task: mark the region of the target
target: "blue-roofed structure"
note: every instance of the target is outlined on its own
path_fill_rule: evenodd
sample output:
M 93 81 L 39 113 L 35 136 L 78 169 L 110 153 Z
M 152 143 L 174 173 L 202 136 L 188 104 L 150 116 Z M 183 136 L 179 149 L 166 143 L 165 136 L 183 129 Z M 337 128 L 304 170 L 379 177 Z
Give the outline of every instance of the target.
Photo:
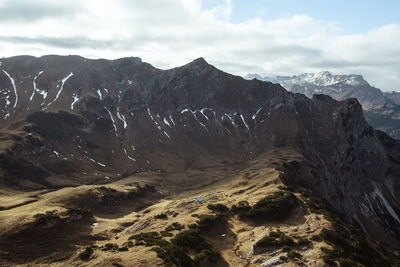
M 202 198 L 204 197 L 198 196 L 200 197 L 196 197 L 196 201 L 197 200 L 199 204 L 202 204 L 206 201 Z

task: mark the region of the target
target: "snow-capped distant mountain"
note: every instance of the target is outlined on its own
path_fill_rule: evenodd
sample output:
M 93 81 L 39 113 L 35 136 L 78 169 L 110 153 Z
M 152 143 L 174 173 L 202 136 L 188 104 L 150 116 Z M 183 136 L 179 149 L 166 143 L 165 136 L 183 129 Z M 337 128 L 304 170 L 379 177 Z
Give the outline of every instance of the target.
M 358 75 L 334 75 L 327 71 L 323 71 L 316 73 L 307 73 L 292 77 L 292 79 L 288 79 L 286 83 L 301 84 L 311 84 L 319 86 L 329 86 L 341 84 L 346 84 L 354 86 L 369 85 L 363 78 L 362 76 Z M 279 75 L 277 78 L 279 79 Z
M 350 98 L 357 98 L 362 105 L 365 112 L 364 113 L 369 123 L 374 127 L 386 132 L 395 138 L 400 139 L 400 94 L 395 92 L 391 93 L 384 93 L 379 89 L 372 86 L 360 75 L 350 74 L 352 75 L 335 75 L 326 70 L 318 73 L 308 73 L 292 76 L 280 76 L 264 77 L 260 79 L 261 76 L 257 74 L 247 74 L 244 79 L 251 79 L 255 78 L 261 80 L 280 84 L 289 91 L 303 94 L 311 98 L 315 94 L 326 94 L 338 100 L 342 100 Z
M 384 103 L 383 99 L 384 97 L 383 93 L 378 89 L 373 87 L 360 75 L 334 75 L 328 71 L 322 71 L 315 73 L 305 73 L 294 76 L 276 76 L 260 78 L 262 76 L 255 74 L 248 74 L 244 79 L 251 79 L 255 78 L 264 81 L 268 81 L 280 84 L 288 90 L 297 93 L 302 93 L 309 97 L 315 94 L 326 94 L 331 96 L 338 100 L 342 100 L 351 97 L 357 97 L 365 109 L 373 108 Z M 368 96 L 366 99 L 363 95 Z M 368 97 L 373 95 L 373 98 Z

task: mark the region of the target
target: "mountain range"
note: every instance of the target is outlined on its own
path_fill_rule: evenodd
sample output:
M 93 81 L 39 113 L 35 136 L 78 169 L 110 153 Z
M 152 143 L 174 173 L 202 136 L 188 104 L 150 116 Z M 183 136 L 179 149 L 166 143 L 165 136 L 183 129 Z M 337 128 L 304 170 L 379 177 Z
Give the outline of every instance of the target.
M 22 56 L 0 59 L 0 196 L 2 204 L 0 214 L 0 263 L 4 265 L 29 264 L 79 265 L 90 259 L 91 264 L 134 264 L 150 267 L 162 258 L 167 266 L 212 266 L 213 255 L 221 255 L 222 259 L 213 266 L 264 264 L 292 261 L 305 262 L 346 262 L 347 253 L 353 253 L 350 260 L 374 266 L 391 266 L 380 258 L 392 247 L 392 258 L 396 258 L 400 237 L 400 143 L 383 132 L 372 128 L 364 117 L 363 107 L 371 112 L 386 105 L 390 95 L 372 98 L 355 99 L 339 88 L 353 88 L 355 94 L 365 88 L 380 96 L 380 91 L 371 87 L 359 76 L 333 76 L 328 73 L 281 79 L 283 86 L 293 91 L 302 89 L 305 95 L 288 91 L 279 85 L 254 79 L 248 80 L 221 71 L 200 58 L 180 67 L 167 70 L 158 69 L 136 57 L 113 60 L 94 60 L 76 56 L 49 56 L 40 57 Z M 319 235 L 305 245 L 297 240 L 291 253 L 278 249 L 272 239 L 289 235 L 293 238 L 310 238 L 317 231 Z M 343 227 L 347 223 L 360 230 L 364 240 L 333 238 L 334 230 L 345 236 L 358 232 Z M 373 259 L 361 259 L 358 252 L 375 251 L 381 245 L 388 245 Z M 210 245 L 191 248 L 186 238 L 202 245 L 202 238 L 218 250 L 210 253 Z M 259 250 L 271 241 L 274 254 L 268 256 Z M 288 212 L 295 207 L 288 220 L 276 221 L 282 211 Z M 330 92 L 340 95 L 342 100 L 338 101 L 324 94 Z M 333 247 L 332 253 L 319 247 L 326 243 Z M 217 226 L 205 235 L 207 222 Z M 311 199 L 322 199 L 311 210 Z M 203 201 L 213 205 L 207 207 L 214 213 L 209 215 Z M 181 232 L 180 223 L 192 230 Z M 295 80 L 304 81 L 305 87 L 295 84 Z M 334 220 L 330 212 L 340 214 Z M 259 214 L 268 214 L 261 222 Z M 317 241 L 321 237 L 331 241 Z M 165 228 L 170 221 L 175 225 Z M 232 216 L 239 210 L 240 216 Z M 197 258 L 189 256 L 198 253 Z
M 262 77 L 256 74 L 249 74 L 244 78 L 249 79 L 255 78 L 261 80 L 280 84 L 285 88 L 290 91 L 303 94 L 311 98 L 313 94 L 325 94 L 330 96 L 337 100 L 343 100 L 349 98 L 357 98 L 363 107 L 365 116 L 367 120 L 373 127 L 384 131 L 396 139 L 400 139 L 400 93 L 396 92 L 383 92 L 379 89 L 372 86 L 360 75 L 334 75 L 326 70 L 318 73 L 306 73 L 295 76 L 284 76 Z

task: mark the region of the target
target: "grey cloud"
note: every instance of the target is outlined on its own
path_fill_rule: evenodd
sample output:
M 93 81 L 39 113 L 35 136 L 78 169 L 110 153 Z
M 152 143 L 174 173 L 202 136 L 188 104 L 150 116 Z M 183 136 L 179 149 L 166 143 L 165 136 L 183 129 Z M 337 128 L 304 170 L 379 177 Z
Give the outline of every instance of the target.
M 120 43 L 116 40 L 95 40 L 87 38 L 82 37 L 70 38 L 63 38 L 41 37 L 34 37 L 36 38 L 13 36 L 0 36 L 0 41 L 7 42 L 13 44 L 37 44 L 55 47 L 69 49 L 90 48 L 97 49 L 101 49 L 113 47 Z
M 55 1 L 47 2 L 35 0 L 4 0 L 0 6 L 0 21 L 21 22 L 34 22 L 42 19 L 47 17 L 51 17 L 56 18 L 62 16 L 72 16 L 77 13 L 78 13 L 79 9 L 78 5 L 69 5 L 61 1 Z
M 322 54 L 320 50 L 308 48 L 296 45 L 287 45 L 273 44 L 273 45 L 261 47 L 255 50 L 243 49 L 237 49 L 232 51 L 231 53 L 237 54 L 246 58 L 258 59 L 262 58 L 267 59 L 273 59 L 285 57 L 298 57 L 300 56 L 308 59 L 313 60 L 313 58 L 321 58 Z
M 344 35 L 332 28 L 330 23 L 318 21 L 304 15 L 268 21 L 257 19 L 239 23 L 232 23 L 220 18 L 208 10 L 202 10 L 200 0 L 89 0 L 0 0 L 0 24 L 8 26 L 0 28 L 1 56 L 10 56 L 18 54 L 27 54 L 40 55 L 52 53 L 77 54 L 94 58 L 112 58 L 135 55 L 158 67 L 169 68 L 184 64 L 197 57 L 202 56 L 222 70 L 241 75 L 254 72 L 264 75 L 276 74 L 288 75 L 325 70 L 336 70 L 336 73 L 353 72 L 365 74 L 367 80 L 375 80 L 378 87 L 381 85 L 389 89 L 395 89 L 400 83 L 396 75 L 400 66 L 400 51 L 397 45 L 400 35 L 400 25 L 390 25 L 357 35 Z
M 339 59 L 335 60 L 321 58 L 318 60 L 313 61 L 309 62 L 308 66 L 315 68 L 321 69 L 336 68 L 349 68 L 370 67 L 380 67 L 384 66 L 389 67 L 389 66 L 393 67 L 400 66 L 400 58 L 394 57 L 390 59 L 382 59 L 376 58 L 359 61 L 343 60 Z

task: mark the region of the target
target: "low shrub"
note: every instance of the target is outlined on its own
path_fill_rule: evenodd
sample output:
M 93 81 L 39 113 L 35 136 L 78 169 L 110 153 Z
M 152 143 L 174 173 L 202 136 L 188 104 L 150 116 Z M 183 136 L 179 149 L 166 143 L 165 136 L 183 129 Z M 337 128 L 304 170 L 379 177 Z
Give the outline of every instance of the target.
M 126 246 L 125 246 L 118 248 L 118 251 L 127 251 L 130 249 Z
M 42 223 L 51 220 L 60 220 L 60 218 L 59 214 L 55 211 L 46 211 L 44 214 L 42 213 L 35 214 L 33 217 L 34 217 L 37 223 Z
M 293 251 L 289 251 L 288 253 L 287 251 L 287 256 L 288 258 L 293 260 L 296 259 L 300 259 L 302 258 L 301 254 L 297 253 L 299 252 Z
M 130 199 L 134 199 L 138 197 L 141 197 L 147 194 L 148 193 L 152 193 L 156 191 L 155 187 L 147 184 L 143 187 L 139 186 L 139 185 L 134 189 L 130 189 L 128 193 L 128 198 Z
M 284 262 L 287 262 L 288 261 L 288 257 L 287 256 L 283 256 L 283 255 L 279 257 L 280 260 Z
M 80 259 L 84 261 L 88 261 L 92 255 L 93 253 L 93 249 L 90 247 L 86 247 L 84 251 L 83 252 L 79 254 Z
M 167 231 L 161 231 L 160 234 L 162 237 L 172 237 L 173 235 L 173 234 Z
M 330 265 L 337 266 L 337 265 L 334 258 L 332 258 L 327 255 L 323 255 L 322 258 L 324 262 L 325 263 Z
M 112 192 L 113 193 L 117 192 L 117 190 L 113 188 L 102 186 L 98 188 L 100 191 L 108 192 Z
M 237 214 L 241 217 L 244 216 L 248 216 L 249 210 L 250 212 L 251 207 L 247 201 L 241 201 L 236 205 L 234 205 L 231 207 L 231 211 L 236 214 Z
M 177 222 L 175 222 L 173 223 L 164 229 L 167 231 L 173 231 L 175 230 L 180 231 L 185 228 L 184 226 Z
M 307 246 L 311 244 L 311 241 L 305 238 L 301 237 L 297 240 L 297 243 L 296 241 L 297 245 L 302 246 Z
M 199 230 L 200 231 L 207 231 L 213 228 L 217 225 L 225 222 L 226 221 L 226 217 L 225 215 L 221 213 L 216 213 L 218 214 L 204 214 L 199 216 L 199 220 L 197 222 L 197 227 Z
M 220 212 L 225 213 L 229 211 L 229 208 L 225 205 L 219 203 L 217 204 L 208 204 L 207 207 L 209 210 L 216 212 Z
M 264 237 L 255 244 L 255 248 L 263 248 L 274 247 L 291 246 L 295 245 L 295 244 L 294 240 L 290 237 L 284 234 L 283 232 L 279 231 L 273 232 L 273 231 L 268 234 L 270 235 Z
M 193 230 L 197 229 L 197 224 L 189 224 L 188 227 L 190 229 L 195 229 Z
M 82 208 L 75 205 L 69 205 L 65 208 L 67 209 L 67 214 L 69 215 L 76 214 L 80 214 L 86 216 L 92 216 L 92 213 L 90 209 L 86 208 Z
M 247 201 L 240 201 L 237 205 L 233 205 L 231 209 L 232 212 L 239 215 L 242 218 L 250 217 L 251 218 L 269 220 L 278 220 L 285 219 L 296 205 L 296 199 L 295 195 L 289 192 L 282 191 L 278 191 L 265 197 L 252 206 L 251 207 Z
M 168 245 L 160 247 L 156 247 L 152 249 L 152 250 L 156 252 L 158 257 L 162 259 L 163 259 L 164 263 L 166 267 L 170 267 L 174 266 L 181 267 L 195 267 L 196 265 L 192 259 L 180 248 L 171 244 L 168 244 Z
M 145 232 L 147 233 L 142 233 L 129 237 L 130 240 L 133 240 L 132 239 L 136 241 L 135 245 L 138 246 L 164 246 L 168 244 L 168 242 L 162 239 L 160 235 L 156 232 Z
M 255 218 L 271 220 L 280 220 L 286 218 L 290 213 L 295 206 L 296 200 L 295 195 L 289 192 L 279 191 L 267 196 L 256 203 L 249 211 L 249 216 Z
M 310 238 L 313 242 L 314 241 L 318 242 L 322 240 L 320 236 L 321 235 L 316 234 L 318 235 L 314 235 Z
M 320 236 L 326 242 L 334 247 L 339 247 L 343 249 L 344 250 L 350 251 L 352 250 L 352 246 L 351 242 L 344 237 L 345 235 L 340 234 L 340 233 L 333 230 L 329 230 L 325 228 L 324 227 L 321 231 Z
M 213 263 L 218 262 L 220 258 L 220 254 L 219 253 L 209 249 L 203 249 L 201 252 L 194 257 L 194 263 L 197 265 L 207 266 L 210 264 L 208 263 Z
M 113 243 L 107 243 L 107 245 L 106 243 L 102 249 L 104 251 L 115 250 L 113 251 L 118 250 L 119 246 L 117 244 Z
M 156 219 L 164 219 L 168 218 L 168 217 L 166 213 L 162 213 L 152 216 Z
M 204 263 L 214 262 L 219 256 L 219 254 L 211 250 L 211 245 L 206 242 L 199 234 L 198 230 L 189 229 L 191 230 L 186 230 L 179 233 L 169 242 L 162 238 L 163 233 L 159 234 L 156 232 L 141 233 L 130 237 L 129 240 L 137 240 L 135 245 L 154 246 L 152 250 L 156 252 L 159 258 L 163 259 L 165 266 L 190 267 L 194 267 Z M 187 250 L 194 252 L 201 252 L 195 257 L 196 261 L 192 260 L 186 253 Z M 175 223 L 171 225 L 174 229 L 176 228 L 183 229 L 184 227 L 178 223 Z M 171 234 L 167 231 L 162 231 L 166 233 Z
M 338 260 L 341 267 L 364 267 L 364 265 L 347 258 L 339 258 Z
M 203 249 L 210 249 L 211 245 L 206 242 L 199 234 L 198 231 L 194 230 L 190 229 L 192 230 L 186 230 L 179 233 L 172 239 L 171 238 L 171 242 L 184 249 L 184 250 L 191 249 L 197 251 L 199 251 Z

